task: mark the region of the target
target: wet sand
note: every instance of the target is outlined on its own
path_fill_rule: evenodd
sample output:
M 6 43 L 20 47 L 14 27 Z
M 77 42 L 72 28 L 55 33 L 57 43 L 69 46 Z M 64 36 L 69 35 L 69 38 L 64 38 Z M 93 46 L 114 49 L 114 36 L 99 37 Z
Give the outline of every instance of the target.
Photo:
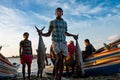
M 80 78 L 66 77 L 62 77 L 62 80 L 120 80 L 120 74 L 114 74 L 116 75 L 106 76 L 102 76 L 90 77 L 84 78 Z M 53 77 L 51 76 L 46 76 L 48 75 L 45 76 L 41 79 L 36 77 L 36 75 L 32 75 L 31 78 L 31 80 L 53 80 Z M 22 77 L 22 76 L 19 77 L 7 79 L 3 79 L 6 80 L 23 80 Z M 25 79 L 27 80 L 27 78 Z

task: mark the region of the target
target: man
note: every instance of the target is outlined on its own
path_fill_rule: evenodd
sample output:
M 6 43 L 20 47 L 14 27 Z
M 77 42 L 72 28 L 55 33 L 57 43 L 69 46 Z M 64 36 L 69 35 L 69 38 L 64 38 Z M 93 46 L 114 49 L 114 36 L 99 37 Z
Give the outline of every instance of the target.
M 75 53 L 74 55 L 75 51 L 75 46 L 73 41 L 70 41 L 68 45 L 68 56 L 66 58 L 66 62 L 65 60 L 66 64 L 66 71 L 69 76 L 69 65 L 72 69 L 72 74 L 74 74 L 75 59 L 74 60 Z
M 28 41 L 29 33 L 26 32 L 23 34 L 24 40 L 23 40 L 20 42 L 20 46 L 19 53 L 22 66 L 22 68 L 23 80 L 25 80 L 25 69 L 27 63 L 28 69 L 28 79 L 30 80 L 31 67 L 32 59 L 32 51 L 31 42 L 29 39 Z
M 39 35 L 45 36 L 46 37 L 51 35 L 52 32 L 52 43 L 54 50 L 56 54 L 56 58 L 55 69 L 55 75 L 54 80 L 61 80 L 62 73 L 63 71 L 63 66 L 64 68 L 63 63 L 64 57 L 66 57 L 68 52 L 66 40 L 66 36 L 71 36 L 75 38 L 73 39 L 77 39 L 79 37 L 76 35 L 74 35 L 67 32 L 67 23 L 62 19 L 63 11 L 59 6 L 55 11 L 56 19 L 51 21 L 50 22 L 49 29 L 47 33 L 42 33 L 42 31 L 39 31 Z
M 83 56 L 83 60 L 84 60 L 90 56 L 91 54 L 92 56 L 92 53 L 96 51 L 92 44 L 90 43 L 89 39 L 85 39 L 84 42 L 86 46 L 85 49 L 86 50 L 82 52 Z

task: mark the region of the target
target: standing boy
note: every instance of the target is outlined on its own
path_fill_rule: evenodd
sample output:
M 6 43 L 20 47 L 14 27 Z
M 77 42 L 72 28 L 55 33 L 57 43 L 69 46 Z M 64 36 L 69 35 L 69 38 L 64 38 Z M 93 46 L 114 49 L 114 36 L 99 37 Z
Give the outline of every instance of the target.
M 63 71 L 63 66 L 64 68 L 63 63 L 64 57 L 66 57 L 68 52 L 66 38 L 66 36 L 71 36 L 75 38 L 73 39 L 77 39 L 79 37 L 76 35 L 74 35 L 67 32 L 67 25 L 66 20 L 65 22 L 62 18 L 63 12 L 62 8 L 58 7 L 55 11 L 56 19 L 51 21 L 50 22 L 49 29 L 47 33 L 42 33 L 42 31 L 39 31 L 39 35 L 45 36 L 46 37 L 51 35 L 52 32 L 52 43 L 54 50 L 56 54 L 56 58 L 55 69 L 55 75 L 54 80 L 61 80 L 62 73 Z
M 25 69 L 27 63 L 28 69 L 28 79 L 30 80 L 31 67 L 32 59 L 32 46 L 30 45 L 32 45 L 30 40 L 28 40 L 29 34 L 30 33 L 26 32 L 23 34 L 24 41 L 23 39 L 20 43 L 20 47 L 19 51 L 21 63 L 22 64 L 22 68 L 23 80 L 25 80 Z

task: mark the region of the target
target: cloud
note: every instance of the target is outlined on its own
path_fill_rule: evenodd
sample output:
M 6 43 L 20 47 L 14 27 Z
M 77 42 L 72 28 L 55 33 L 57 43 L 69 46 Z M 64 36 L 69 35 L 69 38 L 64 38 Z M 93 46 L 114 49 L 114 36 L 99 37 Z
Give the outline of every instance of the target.
M 73 19 L 67 19 L 68 25 L 68 31 L 72 33 L 78 34 L 79 32 L 79 40 L 82 41 L 86 38 L 90 39 L 94 44 L 94 45 L 97 49 L 103 46 L 103 43 L 109 43 L 109 41 L 114 40 L 117 39 L 117 35 L 115 38 L 113 35 L 114 39 L 113 40 L 112 39 L 108 41 L 107 37 L 110 35 L 111 35 L 115 34 L 120 35 L 119 31 L 120 29 L 120 16 L 118 15 L 111 15 L 109 14 L 104 17 L 97 17 L 94 19 L 83 20 L 81 19 L 77 20 Z M 83 46 L 81 45 L 85 45 L 84 44 L 80 42 L 82 44 L 79 44 L 83 47 L 80 48 L 84 49 Z
M 38 38 L 37 33 L 34 27 L 32 26 L 37 25 L 41 26 L 39 27 L 46 25 L 52 19 L 54 19 L 54 9 L 57 7 L 62 7 L 64 11 L 64 17 L 68 24 L 68 32 L 76 34 L 80 33 L 79 34 L 79 42 L 82 49 L 84 49 L 84 44 L 83 42 L 85 38 L 89 38 L 89 39 L 96 44 L 94 45 L 98 47 L 102 46 L 102 43 L 107 41 L 106 40 L 106 39 L 108 36 L 116 34 L 116 35 L 120 35 L 119 31 L 120 29 L 120 20 L 119 5 L 116 6 L 111 9 L 109 9 L 109 6 L 104 6 L 104 8 L 101 4 L 95 5 L 93 7 L 93 4 L 84 2 L 80 2 L 75 0 L 62 1 L 58 0 L 34 0 L 28 1 L 30 0 L 25 0 L 22 2 L 23 1 L 19 1 L 21 6 L 15 6 L 11 8 L 11 7 L 0 6 L 0 44 L 3 45 L 10 45 L 8 46 L 7 46 L 2 49 L 2 53 L 4 53 L 8 56 L 13 56 L 11 55 L 17 54 L 18 56 L 18 52 L 19 42 L 22 38 L 22 34 L 27 31 L 28 32 L 30 33 L 30 40 L 32 40 L 33 44 L 34 53 L 36 53 L 35 50 L 38 44 Z M 52 37 L 46 38 L 43 37 L 44 40 L 48 49 L 47 48 L 47 52 L 49 52 L 49 46 L 51 45 L 51 41 L 50 38 Z M 68 41 L 74 38 L 67 38 L 67 42 Z M 14 2 L 17 3 L 18 5 L 18 2 Z M 25 4 L 25 7 L 21 7 L 24 6 Z M 26 10 L 28 11 L 23 11 Z
M 33 30 L 30 25 L 26 25 L 28 22 L 29 24 L 29 19 L 27 17 L 25 12 L 17 10 L 18 9 L 13 9 L 2 6 L 0 6 L 0 44 L 3 45 L 2 53 L 6 56 L 11 56 L 16 54 L 17 56 L 18 54 L 19 41 L 23 38 L 22 37 L 23 32 L 27 32 L 26 31 L 30 33 L 31 34 L 33 35 L 31 37 L 35 35 L 31 33 L 35 32 L 31 30 Z M 8 46 L 3 46 L 5 45 L 10 45 Z
M 47 22 L 51 20 L 51 18 L 45 16 L 40 14 L 36 13 L 33 12 L 33 15 L 39 19 L 44 21 Z
M 4 46 L 3 47 L 1 53 L 2 51 L 3 55 L 8 56 L 19 55 L 19 42 L 23 39 L 22 34 L 25 32 L 29 32 L 30 36 L 29 38 L 32 42 L 33 49 L 33 53 L 36 54 L 36 50 L 38 43 L 38 35 L 36 29 L 35 30 L 34 25 L 40 25 L 40 27 L 42 23 L 39 21 L 41 20 L 45 22 L 47 22 L 51 19 L 47 17 L 39 14 L 37 13 L 29 13 L 29 14 L 23 11 L 21 11 L 17 9 L 8 8 L 3 6 L 0 6 L 0 45 Z M 51 42 L 50 38 L 48 39 L 47 37 L 47 39 L 43 37 L 43 38 L 45 42 L 46 44 L 47 42 L 46 46 L 48 46 L 47 52 L 49 52 L 49 46 Z M 5 46 L 8 45 L 10 46 Z
M 109 36 L 108 39 L 110 41 L 114 41 L 120 39 L 120 36 L 118 35 L 111 35 L 113 36 Z
M 81 3 L 81 2 L 74 0 L 63 1 L 55 0 L 50 0 L 46 1 L 36 0 L 36 2 L 35 0 L 36 4 L 40 4 L 44 5 L 48 4 L 46 5 L 51 8 L 62 7 L 63 9 L 66 13 L 66 14 L 73 15 L 84 15 L 82 16 L 87 15 L 86 17 L 90 14 L 94 14 L 99 13 L 105 9 L 102 7 L 100 6 L 102 5 L 100 5 L 93 7 L 92 8 L 92 4 L 86 4 L 88 5 L 84 4 L 84 2 Z

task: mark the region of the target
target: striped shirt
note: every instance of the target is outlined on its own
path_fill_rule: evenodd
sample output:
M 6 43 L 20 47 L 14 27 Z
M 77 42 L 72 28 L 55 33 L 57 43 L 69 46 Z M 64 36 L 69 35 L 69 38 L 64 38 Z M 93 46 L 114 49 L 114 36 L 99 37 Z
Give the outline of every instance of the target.
M 32 54 L 31 41 L 27 40 L 23 40 L 20 42 L 20 46 L 22 47 L 22 54 Z
M 59 19 L 57 19 L 50 21 L 49 30 L 50 31 L 52 31 L 52 40 L 58 42 L 67 40 L 66 39 L 65 32 L 67 32 L 67 24 L 63 19 L 57 20 Z

